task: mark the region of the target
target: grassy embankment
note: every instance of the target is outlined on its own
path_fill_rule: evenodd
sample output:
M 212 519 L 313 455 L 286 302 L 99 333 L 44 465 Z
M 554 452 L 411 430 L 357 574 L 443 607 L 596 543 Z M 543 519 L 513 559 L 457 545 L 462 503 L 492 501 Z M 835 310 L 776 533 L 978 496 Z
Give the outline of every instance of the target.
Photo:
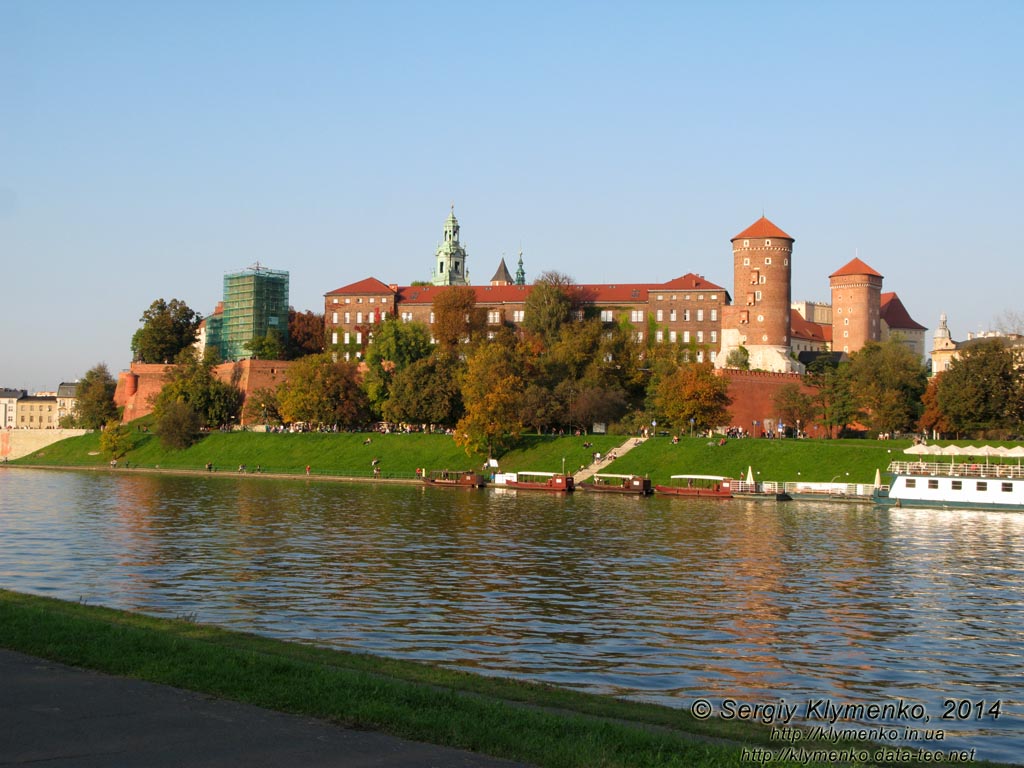
M 211 433 L 186 451 L 165 450 L 153 432 L 134 432 L 135 448 L 125 457 L 131 467 L 188 470 L 201 470 L 209 461 L 220 471 L 235 471 L 243 463 L 252 471 L 259 465 L 265 473 L 302 474 L 308 464 L 313 475 L 364 478 L 372 477 L 371 460 L 379 458 L 383 477 L 413 479 L 417 468 L 458 470 L 482 467 L 486 457 L 478 454 L 468 454 L 445 435 L 408 434 L 326 433 L 282 434 L 249 432 Z M 723 447 L 706 438 L 682 438 L 677 446 L 663 436 L 645 442 L 603 470 L 646 475 L 656 482 L 666 482 L 671 474 L 696 473 L 743 477 L 750 466 L 759 480 L 872 483 L 877 468 L 884 472 L 891 458 L 900 458 L 910 441 L 729 439 Z M 561 471 L 563 465 L 569 473 L 589 464 L 593 452 L 609 453 L 627 440 L 624 436 L 590 435 L 583 437 L 526 436 L 520 448 L 500 457 L 501 471 Z M 106 468 L 110 459 L 100 451 L 98 432 L 64 440 L 12 463 L 22 465 Z
M 769 728 L 749 721 L 698 720 L 685 711 L 499 678 L 472 675 L 409 662 L 329 650 L 219 629 L 182 619 L 163 619 L 0 590 L 0 646 L 69 664 L 180 687 L 282 711 L 308 715 L 351 727 L 379 730 L 407 738 L 466 749 L 538 765 L 571 768 L 587 766 L 742 766 L 741 745 L 780 748 L 788 745 L 770 739 Z M 808 749 L 841 749 L 852 745 L 803 741 L 796 746 Z M 779 761 L 772 765 L 809 764 Z M 874 753 L 876 747 L 858 744 Z

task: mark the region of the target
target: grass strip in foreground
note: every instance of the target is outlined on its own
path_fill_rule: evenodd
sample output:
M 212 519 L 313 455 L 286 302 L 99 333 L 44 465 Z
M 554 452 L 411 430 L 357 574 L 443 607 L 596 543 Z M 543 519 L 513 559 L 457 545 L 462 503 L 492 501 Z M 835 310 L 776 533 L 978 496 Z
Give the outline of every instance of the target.
M 552 768 L 679 766 L 738 766 L 751 764 L 741 759 L 741 744 L 778 748 L 766 728 L 749 722 L 699 721 L 682 711 L 535 684 L 462 673 L 414 663 L 319 648 L 230 631 L 185 620 L 165 619 L 0 590 L 0 646 L 77 666 L 198 691 L 267 708 L 325 719 L 345 726 L 382 731 L 405 738 L 464 749 Z M 801 743 L 806 749 L 841 749 L 845 745 Z M 772 766 L 805 765 L 813 763 L 774 761 Z

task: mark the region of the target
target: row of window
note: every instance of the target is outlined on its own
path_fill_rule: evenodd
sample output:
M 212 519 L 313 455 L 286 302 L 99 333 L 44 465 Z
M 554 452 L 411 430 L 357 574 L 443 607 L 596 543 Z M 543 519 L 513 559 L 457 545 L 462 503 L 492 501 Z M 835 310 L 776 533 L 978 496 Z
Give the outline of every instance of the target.
M 665 295 L 663 294 L 656 294 L 656 301 L 665 301 Z M 710 294 L 708 298 L 712 301 L 718 301 L 718 294 Z M 705 300 L 705 294 L 698 294 L 696 300 L 701 301 Z M 690 301 L 692 297 L 691 294 L 684 294 L 683 300 Z M 670 301 L 677 301 L 677 294 L 671 294 Z
M 377 313 L 371 311 L 366 314 L 366 322 L 371 324 L 376 322 L 377 317 Z M 355 312 L 356 323 L 363 323 L 364 317 L 364 312 Z M 344 324 L 351 324 L 351 312 L 343 312 Z M 337 325 L 339 320 L 339 313 L 335 312 L 332 315 L 332 324 Z M 385 322 L 387 315 L 387 311 L 381 310 L 379 314 L 380 321 Z M 406 313 L 403 313 L 403 320 L 404 318 Z
M 772 266 L 772 257 L 765 257 L 762 263 L 766 266 Z M 743 266 L 750 266 L 751 262 L 750 257 L 745 257 L 743 260 Z M 788 258 L 783 258 L 783 266 L 788 266 Z
M 375 297 L 368 297 L 368 303 L 373 304 L 379 300 L 379 303 L 383 304 L 387 304 L 388 300 L 387 297 L 381 297 L 378 299 Z M 364 297 L 357 297 L 354 303 L 360 304 L 364 303 Z M 351 304 L 353 300 L 349 297 L 344 298 L 344 304 Z M 336 296 L 332 300 L 332 304 L 338 304 L 339 300 Z
M 706 312 L 701 308 L 694 311 L 687 309 L 681 310 L 682 322 L 704 322 L 706 317 L 710 322 L 718 322 L 718 308 L 712 308 Z M 667 314 L 668 322 L 678 322 L 680 314 L 675 308 L 667 311 L 659 309 L 655 311 L 656 322 L 664 322 Z M 351 324 L 353 312 L 332 312 L 332 325 L 338 325 L 340 317 L 345 325 Z M 379 318 L 382 323 L 386 320 L 387 313 L 384 309 L 377 313 L 373 311 L 365 313 L 366 322 L 372 324 Z M 502 320 L 502 312 L 498 310 L 488 310 L 486 321 L 490 324 L 500 324 Z M 630 320 L 634 323 L 641 323 L 645 321 L 645 310 L 630 310 Z M 615 310 L 602 310 L 600 317 L 603 322 L 615 322 Z M 525 316 L 524 310 L 513 310 L 511 314 L 513 323 L 522 323 Z M 410 311 L 403 311 L 400 316 L 403 322 L 413 322 L 414 314 Z M 364 323 L 364 312 L 355 312 L 355 322 L 359 324 Z M 578 310 L 575 314 L 577 320 L 581 320 L 583 316 L 582 310 Z M 431 311 L 429 321 L 432 325 L 435 321 L 435 315 Z M 760 300 L 760 292 L 757 292 L 757 299 Z
M 983 480 L 975 481 L 975 490 L 981 492 L 988 492 L 988 481 Z M 951 480 L 951 490 L 958 491 L 964 490 L 964 480 Z M 1002 492 L 1010 493 L 1013 489 L 1013 483 L 1004 481 L 998 484 Z M 937 490 L 939 487 L 939 479 L 927 479 L 927 486 L 929 490 Z M 906 484 L 907 488 L 917 488 L 917 478 L 906 478 Z

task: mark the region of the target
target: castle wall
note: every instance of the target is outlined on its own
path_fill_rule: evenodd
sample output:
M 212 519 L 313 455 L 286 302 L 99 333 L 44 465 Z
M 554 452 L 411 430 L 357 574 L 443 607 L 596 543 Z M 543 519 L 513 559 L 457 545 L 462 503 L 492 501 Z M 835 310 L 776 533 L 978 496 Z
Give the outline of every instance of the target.
M 747 371 L 731 369 L 720 369 L 715 372 L 727 380 L 729 385 L 728 393 L 733 402 L 729 409 L 730 417 L 729 426 L 737 426 L 760 437 L 767 423 L 774 427 L 778 422 L 779 417 L 774 404 L 774 400 L 779 391 L 786 385 L 797 384 L 806 394 L 814 394 L 816 389 L 805 384 L 800 374 L 759 371 Z M 812 425 L 802 425 L 802 429 L 811 437 L 815 436 Z M 816 436 L 824 437 L 823 433 Z

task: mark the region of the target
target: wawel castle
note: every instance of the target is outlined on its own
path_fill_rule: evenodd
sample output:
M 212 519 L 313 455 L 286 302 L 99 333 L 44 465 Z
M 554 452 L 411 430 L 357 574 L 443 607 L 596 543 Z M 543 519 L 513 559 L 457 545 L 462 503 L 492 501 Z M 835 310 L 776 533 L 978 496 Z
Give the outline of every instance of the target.
M 584 304 L 579 316 L 595 316 L 608 323 L 631 322 L 637 342 L 692 345 L 698 360 L 709 360 L 722 369 L 733 349 L 746 349 L 751 369 L 782 373 L 801 372 L 802 362 L 822 352 L 851 353 L 868 343 L 897 337 L 923 358 L 925 354 L 925 328 L 913 320 L 895 293 L 882 293 L 883 276 L 857 258 L 830 274 L 831 304 L 792 301 L 791 290 L 794 239 L 763 216 L 731 239 L 733 255 L 733 291 L 692 272 L 660 283 L 583 284 L 576 286 Z M 471 286 L 478 307 L 485 309 L 489 326 L 521 325 L 532 286 L 526 283 L 521 252 L 515 277 L 511 275 L 503 258 L 487 285 L 471 285 L 467 250 L 460 241 L 460 228 L 453 209 L 444 224 L 442 241 L 436 251 L 430 283 L 403 286 L 370 277 L 325 293 L 325 323 L 329 345 L 340 347 L 350 359 L 361 359 L 377 325 L 393 315 L 406 322 L 433 323 L 433 302 L 453 286 Z

